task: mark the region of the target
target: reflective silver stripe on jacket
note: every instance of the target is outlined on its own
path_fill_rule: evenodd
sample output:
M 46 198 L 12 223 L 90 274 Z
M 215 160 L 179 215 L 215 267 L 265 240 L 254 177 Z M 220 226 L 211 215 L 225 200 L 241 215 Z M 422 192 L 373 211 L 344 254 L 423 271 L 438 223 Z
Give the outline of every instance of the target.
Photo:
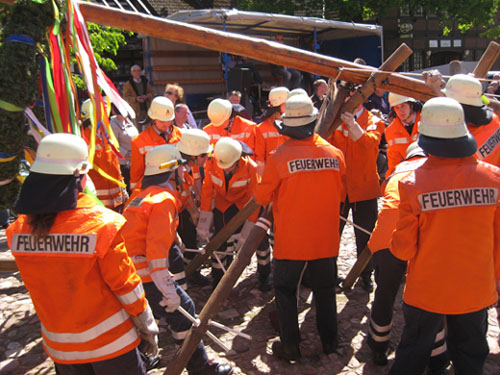
M 72 361 L 93 359 L 110 355 L 134 343 L 139 338 L 135 327 L 132 327 L 130 330 L 116 340 L 95 350 L 85 351 L 64 351 L 53 349 L 44 341 L 44 347 L 53 358 L 65 361 Z
M 395 145 L 396 144 L 402 144 L 409 143 L 410 141 L 410 139 L 406 137 L 402 137 L 400 138 L 396 138 L 392 140 L 387 141 L 388 145 L 391 146 Z
M 117 297 L 121 303 L 123 305 L 132 304 L 134 303 L 141 298 L 144 293 L 144 291 L 142 283 L 139 283 L 132 291 L 123 295 L 119 296 L 117 294 Z
M 139 148 L 139 152 L 142 154 L 145 154 L 151 150 L 154 146 L 149 145 L 147 146 L 146 146 Z
M 264 132 L 266 133 L 262 133 L 262 135 L 264 138 L 279 137 L 280 135 L 280 133 L 276 132 Z
M 240 180 L 236 181 L 230 185 L 232 186 L 230 187 L 240 187 L 248 185 L 250 181 L 250 179 L 245 179 L 247 180 Z
M 122 188 L 118 187 L 110 189 L 96 189 L 96 195 L 110 195 L 114 194 L 119 193 L 122 191 Z
M 149 270 L 153 270 L 157 268 L 168 268 L 169 262 L 168 263 L 168 258 L 161 258 L 157 259 L 149 260 L 148 265 Z
M 213 175 L 210 176 L 213 183 L 219 186 L 222 186 L 223 185 L 223 181 L 215 176 Z
M 42 333 L 48 340 L 60 343 L 82 343 L 90 341 L 107 332 L 129 319 L 129 314 L 123 309 L 119 310 L 119 311 L 103 321 L 85 331 L 78 333 L 58 333 L 49 331 L 41 324 Z

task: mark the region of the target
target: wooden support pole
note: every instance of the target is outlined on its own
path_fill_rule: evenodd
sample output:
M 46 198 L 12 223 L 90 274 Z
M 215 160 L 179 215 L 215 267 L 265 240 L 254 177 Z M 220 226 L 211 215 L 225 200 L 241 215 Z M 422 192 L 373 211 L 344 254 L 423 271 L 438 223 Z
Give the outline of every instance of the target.
M 343 290 L 351 290 L 352 286 L 357 279 L 361 274 L 368 264 L 372 256 L 370 249 L 366 246 L 360 254 L 358 258 L 346 277 L 343 283 Z
M 188 276 L 194 272 L 207 261 L 212 253 L 223 245 L 226 240 L 257 210 L 260 206 L 256 203 L 253 197 L 216 235 L 212 238 L 205 248 L 205 252 L 202 254 L 197 254 L 186 266 L 186 275 Z
M 488 46 L 474 70 L 473 73 L 476 78 L 485 78 L 488 72 L 500 56 L 500 44 L 493 41 L 491 41 Z
M 1 259 L 0 260 L 0 272 L 17 272 L 18 270 L 17 265 L 14 258 L 3 258 Z
M 211 318 L 216 315 L 228 297 L 232 289 L 238 280 L 241 274 L 250 262 L 252 256 L 261 242 L 265 237 L 268 228 L 271 221 L 272 211 L 269 205 L 262 216 L 265 220 L 259 220 L 257 224 L 253 227 L 247 239 L 237 254 L 236 257 L 214 291 L 198 316 L 199 322 L 198 327 L 192 326 L 188 334 L 176 356 L 171 362 L 164 373 L 164 375 L 180 375 L 188 362 L 209 326 Z
M 371 95 L 375 92 L 375 89 L 381 86 L 384 81 L 388 79 L 390 75 L 389 71 L 394 71 L 414 52 L 403 42 L 398 48 L 380 67 L 381 72 L 374 71 L 364 84 L 350 98 L 347 102 L 344 102 L 346 95 L 342 95 L 333 103 L 338 103 L 335 109 L 339 108 L 325 119 L 332 122 L 327 123 L 326 121 L 318 124 L 316 131 L 319 135 L 326 139 L 330 137 L 333 132 L 342 122 L 340 119 L 340 114 L 346 112 L 351 113 Z M 337 108 L 340 103 L 341 107 Z
M 229 33 L 199 26 L 107 7 L 88 2 L 79 2 L 81 10 L 87 21 L 131 31 L 166 40 L 193 45 L 204 48 L 248 57 L 273 64 L 280 65 L 328 77 L 337 77 L 340 67 L 347 68 L 354 68 L 355 70 L 345 69 L 341 70 L 339 79 L 356 83 L 363 83 L 368 79 L 375 68 L 356 64 L 343 60 L 314 53 L 275 42 L 233 33 Z M 422 100 L 426 100 L 435 96 L 432 90 L 426 86 L 423 81 L 405 77 L 397 74 L 391 74 L 390 84 L 383 84 L 381 88 Z

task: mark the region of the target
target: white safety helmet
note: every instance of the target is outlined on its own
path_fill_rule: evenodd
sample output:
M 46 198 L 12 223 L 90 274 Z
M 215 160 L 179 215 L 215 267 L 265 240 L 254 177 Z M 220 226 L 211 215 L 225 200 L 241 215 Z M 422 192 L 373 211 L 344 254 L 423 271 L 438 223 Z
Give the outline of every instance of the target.
M 175 117 L 174 106 L 171 100 L 163 96 L 159 96 L 154 98 L 148 110 L 148 115 L 151 119 L 155 120 L 166 121 L 172 121 Z
M 406 102 L 415 102 L 417 101 L 413 98 L 390 92 L 388 98 L 389 104 L 391 108 L 397 105 L 402 104 Z
M 146 153 L 145 160 L 145 167 L 144 176 L 150 176 L 160 174 L 167 172 L 172 171 L 176 169 L 186 161 L 183 160 L 179 151 L 175 145 L 166 144 L 153 147 L 150 151 Z
M 478 107 L 482 107 L 484 104 L 481 98 L 483 94 L 481 82 L 476 78 L 469 75 L 462 74 L 458 74 L 451 77 L 446 84 L 444 91 L 446 96 L 454 99 L 463 104 Z
M 81 116 L 83 120 L 86 120 L 90 118 L 91 108 L 92 104 L 90 99 L 86 99 L 82 104 L 80 108 L 80 110 Z
M 226 99 L 217 98 L 211 101 L 209 105 L 207 110 L 207 114 L 211 122 L 215 126 L 221 126 L 225 121 L 229 119 L 232 113 L 232 105 L 230 101 Z
M 287 87 L 277 87 L 272 89 L 271 89 L 268 95 L 268 99 L 271 106 L 272 107 L 277 107 L 284 103 L 285 103 L 288 98 L 289 94 L 289 91 Z
M 418 128 L 420 134 L 418 140 L 418 144 L 423 150 L 432 155 L 444 157 L 463 157 L 473 155 L 477 149 L 477 144 L 474 138 L 467 129 L 464 117 L 464 113 L 461 104 L 453 99 L 445 97 L 436 97 L 427 101 L 424 105 L 421 112 L 421 117 Z
M 229 137 L 223 137 L 215 144 L 214 151 L 214 157 L 216 160 L 218 166 L 222 169 L 226 169 L 230 167 L 236 163 L 240 158 L 242 154 L 242 146 L 240 142 Z
M 207 133 L 200 129 L 186 129 L 182 131 L 181 139 L 176 145 L 180 152 L 187 155 L 194 156 L 210 153 L 214 149 L 210 143 L 210 139 Z
M 309 96 L 307 92 L 303 89 L 301 88 L 298 88 L 291 90 L 288 95 L 288 99 L 296 95 L 302 95 Z
M 318 110 L 313 104 L 311 99 L 306 95 L 292 95 L 285 103 L 285 112 L 282 116 L 283 124 L 290 127 L 297 127 L 309 124 L 317 119 L 318 114 Z
M 86 174 L 90 168 L 90 164 L 88 161 L 88 147 L 84 140 L 80 137 L 72 134 L 62 133 L 56 133 L 45 136 L 40 142 L 34 162 L 30 170 L 38 173 L 54 175 L 69 175 Z

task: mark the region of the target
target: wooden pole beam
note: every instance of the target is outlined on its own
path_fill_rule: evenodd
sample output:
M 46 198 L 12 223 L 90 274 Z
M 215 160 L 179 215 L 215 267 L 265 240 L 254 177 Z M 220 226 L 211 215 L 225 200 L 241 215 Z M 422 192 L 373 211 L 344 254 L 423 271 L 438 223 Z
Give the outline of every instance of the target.
M 488 72 L 500 56 L 500 44 L 493 41 L 491 41 L 488 46 L 474 70 L 473 73 L 476 78 L 485 78 Z
M 215 316 L 220 309 L 244 270 L 250 262 L 252 256 L 261 242 L 264 238 L 272 220 L 272 211 L 269 205 L 262 216 L 263 220 L 259 219 L 258 225 L 253 226 L 247 239 L 229 268 L 204 306 L 198 317 L 199 321 L 198 327 L 192 326 L 188 334 L 176 356 L 170 363 L 163 375 L 180 375 L 188 362 L 209 326 L 210 319 Z
M 218 233 L 214 236 L 206 246 L 203 254 L 198 254 L 186 265 L 185 274 L 188 276 L 194 272 L 207 261 L 213 252 L 221 247 L 224 243 L 260 206 L 256 202 L 254 198 L 252 198 Z
M 364 84 L 349 98 L 347 102 L 342 101 L 342 105 L 337 112 L 331 118 L 331 123 L 321 123 L 317 128 L 316 132 L 324 138 L 326 139 L 330 137 L 333 132 L 342 122 L 340 119 L 340 114 L 346 112 L 353 113 L 357 107 L 363 103 L 367 98 L 375 92 L 376 88 L 380 87 L 386 79 L 388 79 L 390 75 L 389 71 L 394 71 L 414 52 L 403 42 L 398 48 L 380 67 L 381 72 L 374 71 Z
M 347 291 L 351 289 L 354 283 L 361 274 L 368 264 L 372 256 L 370 249 L 366 246 L 360 254 L 358 258 L 346 277 L 343 283 L 342 288 Z
M 18 270 L 17 265 L 14 258 L 3 258 L 1 259 L 0 260 L 0 272 L 17 272 Z
M 369 77 L 375 68 L 357 64 L 288 46 L 275 42 L 233 33 L 225 32 L 190 24 L 107 7 L 88 2 L 79 2 L 81 10 L 87 21 L 131 31 L 166 40 L 193 45 L 204 48 L 248 57 L 273 64 L 286 66 L 319 75 L 331 77 L 336 77 L 340 69 L 339 79 L 355 83 L 364 83 Z M 391 74 L 387 81 L 380 87 L 386 90 L 413 97 L 424 101 L 435 96 L 433 92 L 423 81 L 405 77 L 397 74 Z

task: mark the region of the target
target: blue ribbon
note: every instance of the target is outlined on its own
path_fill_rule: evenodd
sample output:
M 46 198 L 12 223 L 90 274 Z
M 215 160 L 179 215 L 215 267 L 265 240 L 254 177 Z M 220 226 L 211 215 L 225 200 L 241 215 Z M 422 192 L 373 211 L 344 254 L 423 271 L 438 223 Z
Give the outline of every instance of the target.
M 12 34 L 7 38 L 7 42 L 18 42 L 28 44 L 33 46 L 35 45 L 35 41 L 31 38 L 25 35 L 13 34 Z

